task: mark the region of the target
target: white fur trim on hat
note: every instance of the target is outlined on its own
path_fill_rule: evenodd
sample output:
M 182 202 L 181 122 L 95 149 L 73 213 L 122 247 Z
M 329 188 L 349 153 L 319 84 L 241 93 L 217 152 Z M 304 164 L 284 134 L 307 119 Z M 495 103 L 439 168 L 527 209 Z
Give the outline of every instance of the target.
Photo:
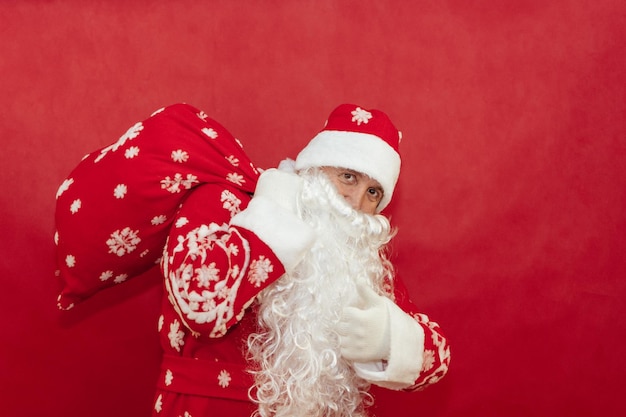
M 379 212 L 387 206 L 391 199 L 400 171 L 401 162 L 398 153 L 384 141 L 375 135 L 358 132 L 325 130 L 317 134 L 297 156 L 295 166 L 296 171 L 313 167 L 321 167 L 325 166 L 347 168 L 367 175 L 380 183 L 384 191 L 384 195 L 376 211 Z

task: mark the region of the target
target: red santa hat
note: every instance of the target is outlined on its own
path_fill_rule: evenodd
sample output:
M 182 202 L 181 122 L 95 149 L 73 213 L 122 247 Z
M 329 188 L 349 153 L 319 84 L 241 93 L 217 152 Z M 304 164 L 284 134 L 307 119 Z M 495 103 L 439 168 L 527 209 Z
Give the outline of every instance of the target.
M 331 166 L 351 169 L 367 175 L 380 183 L 384 191 L 384 195 L 377 209 L 377 213 L 384 209 L 390 201 L 399 175 L 401 163 L 398 147 L 401 139 L 401 132 L 397 130 L 387 115 L 378 109 L 367 110 L 354 104 L 342 104 L 331 113 L 323 130 L 318 133 L 297 156 L 294 169 L 298 170 L 314 167 Z

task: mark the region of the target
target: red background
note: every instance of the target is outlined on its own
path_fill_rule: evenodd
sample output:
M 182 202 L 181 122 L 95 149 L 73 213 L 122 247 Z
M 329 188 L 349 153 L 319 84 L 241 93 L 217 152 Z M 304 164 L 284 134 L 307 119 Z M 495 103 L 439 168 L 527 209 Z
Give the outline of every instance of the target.
M 404 134 L 402 146 L 404 168 L 396 199 L 388 211 L 399 230 L 395 248 L 397 264 L 419 306 L 442 325 L 453 346 L 450 374 L 437 385 L 417 394 L 381 392 L 378 396 L 378 416 L 624 416 L 626 243 L 626 7 L 622 0 L 315 1 L 73 1 L 0 1 L 0 176 L 3 186 L 0 203 L 0 309 L 0 415 L 5 416 L 146 416 L 150 412 L 159 354 L 156 330 L 160 289 L 156 275 L 139 278 L 97 296 L 67 314 L 56 311 L 57 281 L 53 274 L 53 214 L 57 187 L 85 153 L 114 142 L 127 128 L 163 105 L 184 101 L 202 109 L 238 136 L 259 166 L 268 167 L 297 152 L 320 127 L 334 105 L 347 101 L 387 111 Z

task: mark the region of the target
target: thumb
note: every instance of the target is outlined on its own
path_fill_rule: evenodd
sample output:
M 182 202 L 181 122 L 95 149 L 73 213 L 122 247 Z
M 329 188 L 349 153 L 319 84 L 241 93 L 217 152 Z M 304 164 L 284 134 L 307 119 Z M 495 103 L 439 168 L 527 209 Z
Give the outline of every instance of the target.
M 359 300 L 359 305 L 361 308 L 365 308 L 373 306 L 379 304 L 381 295 L 375 292 L 373 288 L 368 285 L 362 282 L 357 288 L 357 292 Z

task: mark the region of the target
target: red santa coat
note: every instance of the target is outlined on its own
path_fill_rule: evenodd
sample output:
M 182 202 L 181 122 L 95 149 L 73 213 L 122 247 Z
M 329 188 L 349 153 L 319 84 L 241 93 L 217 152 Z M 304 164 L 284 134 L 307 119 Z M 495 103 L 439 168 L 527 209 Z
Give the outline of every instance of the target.
M 164 353 L 153 410 L 153 416 L 250 415 L 254 408 L 247 395 L 253 380 L 246 370 L 245 341 L 257 323 L 253 303 L 257 294 L 280 277 L 289 265 L 293 266 L 309 246 L 304 230 L 299 234 L 299 218 L 267 202 L 252 207 L 246 212 L 277 229 L 276 236 L 291 236 L 290 242 L 278 250 L 265 225 L 257 229 L 254 221 L 231 222 L 232 218 L 247 208 L 259 174 L 234 137 L 219 124 L 191 106 L 179 104 L 161 110 L 131 128 L 118 142 L 86 157 L 60 187 L 57 199 L 58 258 L 63 289 L 59 299 L 59 308 L 68 308 L 102 289 L 131 278 L 151 267 L 159 258 L 161 248 L 166 247 L 160 262 L 166 288 L 158 327 Z M 417 390 L 437 381 L 446 373 L 449 361 L 448 345 L 436 324 L 417 311 L 401 281 L 396 279 L 390 305 L 392 322 L 400 322 L 392 332 L 391 356 L 385 363 L 355 364 L 357 372 L 375 384 L 394 389 Z M 415 345 L 405 349 L 393 340 L 410 326 L 418 328 Z M 120 168 L 139 155 L 145 158 L 132 169 Z M 128 204 L 127 209 L 119 209 L 121 199 Z

